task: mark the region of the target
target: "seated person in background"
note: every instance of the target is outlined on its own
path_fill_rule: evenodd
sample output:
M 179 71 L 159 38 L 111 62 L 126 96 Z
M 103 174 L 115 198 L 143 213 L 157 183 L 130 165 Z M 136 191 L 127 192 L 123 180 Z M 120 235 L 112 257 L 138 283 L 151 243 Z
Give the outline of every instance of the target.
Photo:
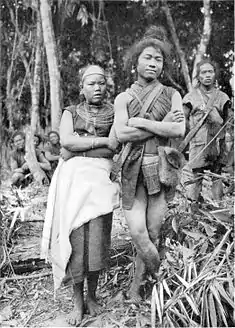
M 35 134 L 34 137 L 34 141 L 35 149 L 39 149 L 42 153 L 44 153 L 43 144 L 41 136 L 39 134 Z
M 60 143 L 60 139 L 59 134 L 55 131 L 50 131 L 48 134 L 49 141 L 46 144 L 44 148 L 45 154 L 46 159 L 50 162 L 51 166 L 52 170 L 51 168 L 52 174 L 57 166 L 60 156 L 60 147 L 61 149 Z
M 12 138 L 15 149 L 12 153 L 11 155 L 11 159 L 12 181 L 12 185 L 19 187 L 20 185 L 24 185 L 32 181 L 30 178 L 27 182 L 26 177 L 30 172 L 28 165 L 25 159 L 26 152 L 25 151 L 25 135 L 22 131 L 18 131 L 14 133 Z M 45 171 L 49 171 L 51 168 L 50 164 L 46 159 L 43 154 L 40 150 L 36 148 L 35 150 L 36 152 L 36 156 L 40 167 Z

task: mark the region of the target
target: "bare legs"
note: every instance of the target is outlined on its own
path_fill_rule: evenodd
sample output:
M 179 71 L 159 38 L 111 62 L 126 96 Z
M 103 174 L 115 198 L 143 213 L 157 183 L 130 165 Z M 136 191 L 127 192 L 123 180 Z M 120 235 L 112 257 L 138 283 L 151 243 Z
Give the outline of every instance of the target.
M 70 242 L 72 246 L 72 253 L 66 271 L 66 276 L 64 282 L 66 284 L 75 284 L 73 288 L 74 290 L 74 301 L 75 305 L 73 313 L 70 316 L 68 322 L 73 325 L 78 325 L 82 320 L 84 313 L 84 308 L 86 307 L 86 311 L 93 316 L 101 313 L 101 306 L 97 303 L 96 294 L 100 270 L 104 268 L 107 264 L 108 252 L 110 245 L 112 221 L 112 213 L 108 213 L 107 215 L 94 219 L 80 228 L 73 230 L 70 236 Z M 87 279 L 87 286 L 86 305 L 85 304 L 83 292 L 84 285 L 83 281 Z
M 94 316 L 101 313 L 101 308 L 99 304 L 97 303 L 96 294 L 97 284 L 98 286 L 99 271 L 95 271 L 93 272 L 89 272 L 88 275 L 87 279 L 88 285 L 87 304 L 88 311 L 90 315 Z
M 139 185 L 137 189 L 135 201 L 131 210 L 125 210 L 125 214 L 132 238 L 137 250 L 136 265 L 135 275 L 130 290 L 130 296 L 133 302 L 137 302 L 141 299 L 139 293 L 140 286 L 146 269 L 153 275 L 155 275 L 159 268 L 160 264 L 160 257 L 157 248 L 159 240 L 159 234 L 163 218 L 167 209 L 167 204 L 164 195 L 164 191 L 156 195 L 147 196 L 146 191 L 143 185 Z
M 203 176 L 202 175 L 200 179 L 200 174 L 204 173 L 204 169 L 208 169 L 212 172 L 216 171 L 209 167 L 205 167 L 207 168 L 202 168 L 194 169 L 193 172 L 193 177 L 192 177 L 195 181 L 196 182 L 192 184 L 187 187 L 187 197 L 191 200 L 198 203 L 200 194 L 202 191 Z M 212 178 L 212 184 L 211 188 L 212 194 L 212 199 L 216 200 L 218 201 L 222 199 L 223 195 L 223 184 L 221 179 Z M 218 173 L 220 174 L 220 170 Z

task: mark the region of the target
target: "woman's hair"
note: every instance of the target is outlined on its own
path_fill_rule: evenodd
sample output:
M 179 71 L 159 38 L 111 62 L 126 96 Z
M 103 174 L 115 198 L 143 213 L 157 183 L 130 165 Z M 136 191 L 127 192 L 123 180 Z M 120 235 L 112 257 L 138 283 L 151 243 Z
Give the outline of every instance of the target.
M 21 131 L 18 131 L 14 132 L 11 138 L 12 141 L 14 142 L 15 137 L 19 135 L 20 136 L 24 139 L 25 139 L 25 134 Z
M 86 65 L 86 66 L 81 68 L 79 72 L 80 88 L 82 88 L 82 85 L 84 80 L 84 76 L 87 70 L 92 67 L 95 67 L 100 69 L 100 71 L 103 71 L 103 74 L 104 72 L 104 70 L 100 65 L 94 64 L 88 64 L 90 65 Z M 106 80 L 105 74 L 104 74 L 103 75 Z
M 196 68 L 196 76 L 197 80 L 200 73 L 200 70 L 201 66 L 205 64 L 209 64 L 214 68 L 215 74 L 215 80 L 218 77 L 219 73 L 219 68 L 217 63 L 208 58 L 204 58 L 206 59 L 203 59 L 199 62 L 197 63 Z
M 39 142 L 37 143 L 40 144 L 42 140 L 41 136 L 38 134 L 34 134 L 34 137 L 38 138 Z
M 153 47 L 156 49 L 160 49 L 161 53 L 162 53 L 164 62 L 164 66 L 163 67 L 165 71 L 169 71 L 170 56 L 171 48 L 171 47 L 167 39 L 166 33 L 165 29 L 161 26 L 150 26 L 145 33 L 141 40 L 137 41 L 130 49 L 127 53 L 125 59 L 124 68 L 126 71 L 130 71 L 137 66 L 138 58 L 145 48 L 149 47 Z
M 48 137 L 50 137 L 51 134 L 55 134 L 59 137 L 57 138 L 60 138 L 60 136 L 58 132 L 53 130 L 48 133 Z

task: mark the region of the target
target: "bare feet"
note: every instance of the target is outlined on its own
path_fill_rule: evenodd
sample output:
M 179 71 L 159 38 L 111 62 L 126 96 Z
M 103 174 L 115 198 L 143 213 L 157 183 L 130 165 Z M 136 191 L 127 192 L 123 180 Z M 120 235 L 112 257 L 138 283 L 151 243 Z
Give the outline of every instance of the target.
M 87 308 L 88 312 L 91 316 L 95 316 L 100 314 L 102 311 L 102 310 L 101 306 L 97 303 L 96 296 L 95 297 L 98 281 L 99 275 L 99 271 L 91 271 L 93 272 L 88 272 L 87 283 L 88 281 L 88 285 L 87 304 Z
M 100 314 L 102 312 L 102 308 L 101 305 L 98 304 L 97 300 L 93 297 L 87 296 L 87 308 L 88 312 L 91 316 L 95 316 Z
M 77 326 L 81 323 L 83 316 L 84 311 L 80 309 L 79 311 L 78 309 L 75 305 L 74 307 L 74 310 L 68 315 L 66 319 L 69 324 L 76 327 Z
M 77 326 L 81 323 L 83 316 L 84 312 L 84 308 L 83 289 L 83 283 L 81 283 L 73 286 L 74 292 L 74 310 L 68 315 L 67 320 L 67 321 L 70 325 Z

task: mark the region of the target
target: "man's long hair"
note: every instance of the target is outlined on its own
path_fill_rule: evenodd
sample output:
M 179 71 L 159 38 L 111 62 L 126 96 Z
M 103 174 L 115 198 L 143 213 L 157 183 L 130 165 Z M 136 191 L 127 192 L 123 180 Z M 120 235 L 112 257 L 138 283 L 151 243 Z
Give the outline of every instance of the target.
M 145 48 L 152 47 L 156 49 L 160 49 L 162 53 L 164 62 L 163 65 L 163 69 L 165 73 L 169 73 L 170 60 L 171 46 L 168 41 L 165 29 L 161 26 L 150 26 L 146 31 L 141 40 L 135 42 L 133 46 L 129 50 L 126 54 L 124 62 L 124 70 L 129 73 L 136 68 L 138 62 L 138 58 Z

